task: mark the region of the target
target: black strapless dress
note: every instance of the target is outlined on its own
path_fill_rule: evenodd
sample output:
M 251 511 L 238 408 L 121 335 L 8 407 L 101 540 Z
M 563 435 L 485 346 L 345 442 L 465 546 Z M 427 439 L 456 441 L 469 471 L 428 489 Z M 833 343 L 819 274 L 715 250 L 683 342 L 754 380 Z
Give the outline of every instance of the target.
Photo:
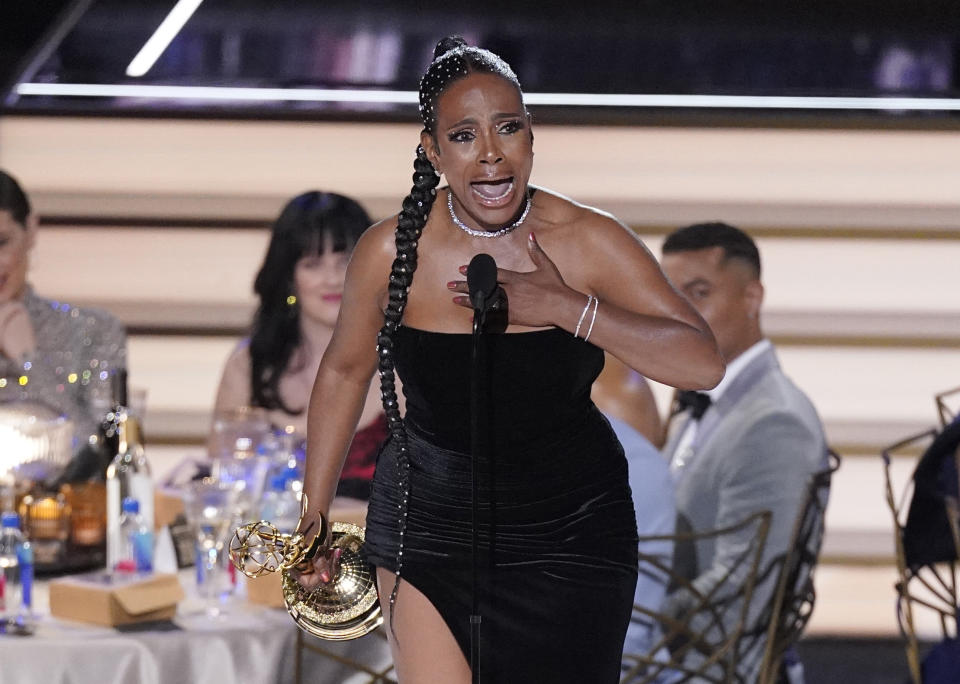
M 637 573 L 637 533 L 623 450 L 606 420 L 590 400 L 590 388 L 603 366 L 603 351 L 559 329 L 490 336 L 489 361 L 492 376 L 491 459 L 481 465 L 481 677 L 488 684 L 618 682 L 623 642 L 630 615 Z M 446 622 L 467 659 L 470 651 L 471 575 L 470 334 L 435 333 L 401 326 L 394 338 L 395 364 L 406 394 L 410 489 L 401 577 L 426 595 Z M 365 552 L 373 564 L 395 571 L 399 533 L 399 498 L 395 444 L 389 440 L 379 455 L 368 512 Z

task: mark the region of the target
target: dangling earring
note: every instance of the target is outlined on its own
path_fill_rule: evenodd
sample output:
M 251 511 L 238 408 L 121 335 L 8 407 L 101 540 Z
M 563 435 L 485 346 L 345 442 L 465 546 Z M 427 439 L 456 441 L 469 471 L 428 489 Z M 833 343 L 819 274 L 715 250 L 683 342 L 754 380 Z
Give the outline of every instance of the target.
M 297 296 L 293 294 L 289 294 L 286 299 L 286 303 L 288 307 L 292 307 L 296 305 L 297 301 Z

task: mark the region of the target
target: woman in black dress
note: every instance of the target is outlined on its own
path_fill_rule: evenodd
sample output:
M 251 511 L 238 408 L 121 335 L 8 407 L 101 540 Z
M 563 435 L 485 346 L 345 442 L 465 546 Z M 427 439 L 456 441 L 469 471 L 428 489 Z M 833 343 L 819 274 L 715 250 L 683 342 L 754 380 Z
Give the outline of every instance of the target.
M 712 388 L 723 374 L 723 365 L 706 323 L 667 282 L 653 258 L 631 231 L 608 215 L 528 184 L 533 160 L 533 136 L 517 78 L 504 61 L 459 39 L 444 39 L 419 86 L 423 129 L 414 166 L 414 186 L 400 214 L 371 227 L 360 239 L 349 266 L 340 319 L 319 370 L 310 403 L 306 487 L 312 507 L 300 529 L 328 510 L 344 455 L 371 376 L 378 370 L 390 436 L 379 458 L 369 509 L 366 552 L 377 568 L 379 589 L 400 682 L 470 682 L 468 659 L 471 570 L 469 400 L 471 308 L 463 276 L 467 262 L 480 251 L 493 255 L 508 302 L 507 334 L 491 336 L 490 360 L 493 394 L 490 441 L 495 464 L 481 463 L 481 558 L 481 676 L 489 682 L 616 682 L 636 577 L 636 531 L 622 448 L 589 398 L 590 386 L 601 369 L 605 350 L 647 377 L 681 388 Z M 300 581 L 307 586 L 328 580 L 336 561 L 322 554 Z M 394 384 L 395 367 L 403 383 L 408 409 L 401 419 Z M 441 173 L 449 185 L 437 190 Z M 341 408 L 330 412 L 332 396 Z

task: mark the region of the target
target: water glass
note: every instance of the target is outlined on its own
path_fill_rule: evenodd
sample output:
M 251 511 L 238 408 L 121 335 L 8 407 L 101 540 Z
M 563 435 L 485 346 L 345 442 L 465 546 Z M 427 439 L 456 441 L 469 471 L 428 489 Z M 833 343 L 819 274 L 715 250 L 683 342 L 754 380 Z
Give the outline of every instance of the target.
M 215 617 L 223 612 L 223 604 L 232 591 L 232 579 L 229 571 L 228 542 L 233 530 L 244 516 L 249 503 L 241 483 L 227 482 L 207 478 L 187 484 L 184 490 L 185 513 L 188 521 L 195 531 L 196 568 L 197 574 L 197 592 L 204 602 L 208 616 Z
M 252 498 L 257 499 L 262 495 L 270 465 L 273 436 L 267 412 L 258 408 L 242 407 L 224 412 L 219 412 L 214 416 L 212 437 L 209 445 L 213 477 L 221 481 L 242 482 Z

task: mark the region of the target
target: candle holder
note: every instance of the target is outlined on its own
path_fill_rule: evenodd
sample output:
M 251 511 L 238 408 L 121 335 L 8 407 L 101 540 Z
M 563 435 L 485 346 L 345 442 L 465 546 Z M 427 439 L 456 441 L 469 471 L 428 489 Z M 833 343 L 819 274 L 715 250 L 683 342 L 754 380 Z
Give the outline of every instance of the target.
M 58 565 L 63 559 L 69 532 L 71 509 L 64 496 L 58 493 L 38 491 L 24 496 L 19 505 L 19 511 L 25 536 L 30 540 L 33 547 L 35 565 L 39 568 L 43 566 Z
M 70 522 L 70 545 L 78 548 L 99 547 L 105 546 L 106 530 L 106 488 L 103 482 L 90 481 L 92 482 L 65 484 L 61 490 L 67 501 L 72 511 Z

